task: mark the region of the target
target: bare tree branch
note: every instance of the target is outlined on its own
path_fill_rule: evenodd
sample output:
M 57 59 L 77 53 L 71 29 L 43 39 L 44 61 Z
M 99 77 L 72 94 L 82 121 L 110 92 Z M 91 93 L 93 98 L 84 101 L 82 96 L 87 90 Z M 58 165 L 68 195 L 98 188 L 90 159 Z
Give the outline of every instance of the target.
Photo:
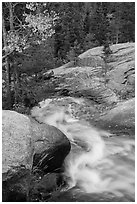
M 15 49 L 5 55 L 3 57 L 2 55 L 2 60 L 6 58 L 10 55 L 15 51 Z

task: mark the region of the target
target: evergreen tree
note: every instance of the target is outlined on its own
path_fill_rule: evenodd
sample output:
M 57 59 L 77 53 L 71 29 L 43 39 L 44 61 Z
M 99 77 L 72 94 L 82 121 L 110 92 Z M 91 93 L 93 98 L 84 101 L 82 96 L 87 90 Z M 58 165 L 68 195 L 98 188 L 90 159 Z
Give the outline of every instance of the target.
M 12 92 L 14 92 L 16 102 L 19 94 L 17 90 L 21 87 L 21 80 L 25 75 L 26 79 L 29 75 L 33 80 L 33 76 L 37 76 L 41 71 L 59 66 L 68 61 L 75 59 L 80 53 L 96 46 L 104 45 L 104 51 L 106 55 L 110 54 L 109 43 L 135 42 L 135 2 L 3 2 L 2 7 L 2 21 L 3 37 L 2 41 L 3 65 L 3 80 L 6 85 L 4 89 L 10 108 L 11 104 Z

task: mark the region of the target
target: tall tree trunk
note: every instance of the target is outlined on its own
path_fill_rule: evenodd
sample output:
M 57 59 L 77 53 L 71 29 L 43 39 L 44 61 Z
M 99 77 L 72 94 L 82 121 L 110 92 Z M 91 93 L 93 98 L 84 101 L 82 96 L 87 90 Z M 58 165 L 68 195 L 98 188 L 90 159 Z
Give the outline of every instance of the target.
M 13 7 L 12 2 L 9 2 L 9 6 L 10 20 L 10 31 L 14 31 L 14 26 L 13 21 L 14 23 L 13 11 Z
M 116 44 L 118 44 L 118 33 L 116 33 Z
M 18 82 L 18 77 L 17 68 L 15 64 L 14 67 L 13 73 L 14 83 L 14 101 L 15 107 L 18 102 L 18 89 L 19 91 Z
M 120 43 L 119 42 L 119 29 L 117 27 L 116 32 L 116 44 Z
M 16 64 L 12 65 L 14 66 L 13 69 L 14 84 L 14 104 L 16 105 L 18 103 L 19 89 L 19 79 L 18 75 L 19 77 L 18 72 L 17 66 Z M 9 2 L 8 4 L 9 8 L 9 12 L 10 16 L 9 19 L 10 27 L 10 31 L 14 31 L 14 22 L 13 7 L 13 2 Z
M 10 64 L 7 56 L 5 59 L 6 74 L 6 87 L 7 91 L 6 89 L 7 94 L 8 104 L 7 103 L 9 110 L 11 107 L 11 85 L 10 70 Z M 7 35 L 6 31 L 4 18 L 2 18 L 2 25 L 3 39 L 5 50 L 5 55 L 9 54 L 8 53 L 7 48 Z

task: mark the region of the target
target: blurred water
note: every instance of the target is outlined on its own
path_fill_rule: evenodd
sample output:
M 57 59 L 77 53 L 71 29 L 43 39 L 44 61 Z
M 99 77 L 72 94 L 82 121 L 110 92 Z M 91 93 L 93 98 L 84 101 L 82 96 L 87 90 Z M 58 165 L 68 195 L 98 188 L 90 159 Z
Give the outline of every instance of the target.
M 68 110 L 67 112 L 64 108 L 53 111 L 52 109 L 51 114 L 45 115 L 45 105 L 43 110 L 38 108 L 33 113 L 41 121 L 55 126 L 63 132 L 67 136 L 71 143 L 72 148 L 70 153 L 67 157 L 65 161 L 65 171 L 64 175 L 66 179 L 68 185 L 68 189 L 60 195 L 59 201 L 94 201 L 100 202 L 107 201 L 111 202 L 122 201 L 134 201 L 135 193 L 135 144 L 134 137 L 128 137 L 124 135 L 112 135 L 102 130 L 95 128 L 90 124 L 85 121 L 81 121 L 74 119 Z
M 130 199 L 134 200 L 135 188 L 135 181 L 134 150 L 134 141 L 126 138 L 120 137 L 119 138 L 113 137 L 104 139 L 103 155 L 99 159 L 100 151 L 100 145 L 96 148 L 97 147 L 92 148 L 93 142 L 90 146 L 91 148 L 89 152 L 82 148 L 81 147 L 81 151 L 77 146 L 74 146 L 70 154 L 66 159 L 66 174 L 68 178 L 69 187 L 71 188 L 75 186 L 79 188 L 83 193 L 106 193 L 110 193 L 120 198 L 124 197 L 128 195 Z

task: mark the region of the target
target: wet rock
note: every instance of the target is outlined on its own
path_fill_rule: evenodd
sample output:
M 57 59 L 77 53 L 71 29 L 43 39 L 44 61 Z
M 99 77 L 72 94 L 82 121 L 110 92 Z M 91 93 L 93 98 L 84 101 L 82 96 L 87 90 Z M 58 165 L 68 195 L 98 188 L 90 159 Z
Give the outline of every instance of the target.
M 70 150 L 70 143 L 66 136 L 59 130 L 56 128 L 52 126 L 50 126 L 46 124 L 39 124 L 38 122 L 34 121 L 33 122 L 31 125 L 32 132 L 34 144 L 34 151 L 35 151 L 33 163 L 33 169 L 39 169 L 45 172 L 46 173 L 56 171 L 56 172 L 60 170 L 62 166 L 62 164 L 65 158 L 69 152 Z
M 33 172 L 40 171 L 44 175 L 45 173 L 57 171 L 60 172 L 64 159 L 70 150 L 70 144 L 68 140 L 62 132 L 56 128 L 45 124 L 40 124 L 24 115 L 17 113 L 17 112 L 5 110 L 3 112 L 2 131 L 2 142 L 3 148 L 2 157 L 3 189 L 3 201 L 23 201 L 28 199 L 28 196 L 30 185 L 31 180 L 33 176 Z
M 54 194 L 59 194 L 62 186 L 64 183 L 62 178 L 59 174 L 55 173 L 52 173 L 44 175 L 42 179 L 36 182 L 35 186 L 31 192 L 31 201 L 47 201 L 52 197 L 56 195 Z
M 135 199 L 128 195 L 120 196 L 116 196 L 113 194 L 108 192 L 100 193 L 87 193 L 81 192 L 81 190 L 76 187 L 73 187 L 65 192 L 61 192 L 60 194 L 53 197 L 48 201 L 53 202 L 135 202 Z
M 5 202 L 25 202 L 29 200 L 29 194 L 30 186 L 31 176 L 30 171 L 23 166 L 19 166 L 19 167 L 14 168 L 14 172 L 13 173 L 13 168 L 4 175 L 2 175 L 3 179 L 2 186 L 2 201 Z

